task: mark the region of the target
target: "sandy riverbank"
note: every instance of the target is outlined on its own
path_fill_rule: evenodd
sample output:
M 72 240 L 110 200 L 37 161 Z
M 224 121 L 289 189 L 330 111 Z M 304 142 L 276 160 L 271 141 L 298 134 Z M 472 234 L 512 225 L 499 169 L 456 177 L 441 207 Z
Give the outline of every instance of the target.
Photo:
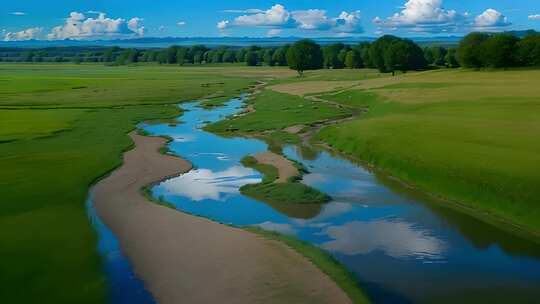
M 258 163 L 270 165 L 274 166 L 278 170 L 279 178 L 274 182 L 280 183 L 284 183 L 288 181 L 291 177 L 295 177 L 300 175 L 298 169 L 294 166 L 292 162 L 286 158 L 278 154 L 268 151 L 266 152 L 259 153 L 253 156 L 257 161 Z
M 131 259 L 136 272 L 159 303 L 350 303 L 348 297 L 335 283 L 301 255 L 279 242 L 266 239 L 250 232 L 216 223 L 206 219 L 189 215 L 148 201 L 141 193 L 141 187 L 169 176 L 188 171 L 191 167 L 190 163 L 175 157 L 161 154 L 157 151 L 166 141 L 161 138 L 146 137 L 130 133 L 136 148 L 124 154 L 124 164 L 109 176 L 98 183 L 93 190 L 94 205 L 101 218 L 120 240 L 123 251 Z

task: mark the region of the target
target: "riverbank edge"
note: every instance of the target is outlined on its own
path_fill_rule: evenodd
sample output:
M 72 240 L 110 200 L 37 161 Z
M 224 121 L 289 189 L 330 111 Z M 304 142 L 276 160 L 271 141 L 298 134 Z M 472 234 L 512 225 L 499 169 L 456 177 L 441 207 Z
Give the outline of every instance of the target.
M 269 239 L 279 241 L 302 255 L 329 277 L 347 294 L 353 303 L 358 304 L 366 304 L 371 302 L 362 289 L 361 284 L 356 278 L 353 273 L 348 270 L 330 254 L 319 248 L 313 245 L 293 237 L 278 233 L 279 232 L 270 231 L 254 226 L 243 228 L 243 229 Z
M 302 138 L 304 142 L 308 142 L 322 149 L 340 156 L 364 167 L 378 176 L 386 179 L 391 180 L 406 189 L 415 191 L 421 196 L 425 196 L 431 201 L 464 213 L 476 219 L 509 233 L 536 243 L 540 244 L 540 231 L 528 227 L 515 222 L 501 215 L 486 211 L 447 197 L 419 186 L 410 181 L 406 181 L 395 176 L 390 170 L 386 170 L 372 164 L 365 160 L 331 145 L 322 139 L 316 139 L 317 135 L 322 128 L 331 125 L 345 123 L 349 121 L 361 120 L 363 116 L 369 112 L 369 106 L 362 111 L 356 112 L 352 116 L 337 122 L 330 120 L 328 124 L 324 123 L 316 126 L 308 126 L 299 134 Z M 320 100 L 325 100 L 321 97 L 334 92 L 325 92 L 304 98 L 316 98 Z M 332 101 L 327 102 L 334 103 Z
M 340 124 L 360 119 L 370 111 L 369 107 L 358 109 L 352 109 L 351 107 L 329 100 L 323 98 L 324 95 L 331 94 L 343 91 L 342 89 L 335 91 L 330 91 L 310 94 L 301 96 L 301 98 L 314 100 L 331 104 L 335 106 L 349 108 L 351 111 L 350 115 L 304 126 L 300 133 L 294 134 L 300 137 L 300 141 L 304 144 L 309 143 L 323 149 L 340 156 L 362 166 L 370 171 L 374 172 L 380 178 L 396 183 L 403 189 L 412 190 L 418 195 L 440 205 L 466 214 L 489 225 L 508 233 L 527 240 L 540 244 L 540 231 L 518 223 L 502 215 L 498 214 L 474 207 L 459 201 L 451 199 L 445 196 L 416 185 L 412 182 L 406 181 L 396 177 L 391 171 L 383 169 L 336 147 L 332 147 L 324 140 L 315 141 L 314 139 L 321 129 L 327 126 Z M 239 136 L 249 138 L 258 138 L 268 143 L 270 139 L 258 132 L 239 131 L 229 132 L 223 130 L 211 132 L 223 136 L 228 137 Z M 271 86 L 262 86 L 261 89 L 265 88 L 271 90 Z M 253 94 L 249 97 L 253 98 L 258 94 Z M 257 111 L 254 107 L 250 112 Z M 275 129 L 265 131 L 280 131 Z
M 152 196 L 149 191 L 152 186 L 160 182 L 186 173 L 193 169 L 192 165 L 189 170 L 166 176 L 148 184 L 145 186 L 140 188 L 141 195 L 143 195 L 149 202 L 161 205 L 165 207 L 174 208 L 176 212 L 185 213 L 183 212 L 175 208 L 171 205 Z M 126 132 L 126 136 L 131 133 L 140 132 L 137 135 L 149 137 L 163 138 L 165 141 L 158 151 L 162 155 L 172 156 L 179 159 L 184 160 L 181 156 L 176 155 L 167 148 L 167 144 L 171 142 L 172 138 L 165 136 L 152 136 L 141 131 L 140 127 L 135 127 L 128 132 Z M 298 253 L 309 262 L 322 272 L 322 274 L 326 276 L 337 285 L 339 289 L 342 289 L 340 284 L 334 280 L 334 278 L 328 275 L 328 270 L 321 269 L 317 264 L 313 263 L 311 259 L 307 258 L 306 254 L 288 245 L 284 242 L 277 239 L 271 239 L 277 241 L 285 246 Z M 108 171 L 95 179 L 89 186 L 89 192 L 100 182 L 110 176 L 125 163 L 122 159 L 118 164 L 118 165 Z M 136 148 L 135 142 L 133 141 L 123 149 L 119 155 L 122 157 L 122 155 Z M 259 235 L 261 235 L 242 227 L 237 227 L 232 225 L 228 225 L 224 223 L 217 223 L 222 225 L 244 230 L 250 233 Z M 180 112 L 175 116 L 163 118 L 164 121 L 171 121 L 176 117 L 182 113 L 181 109 Z M 188 216 L 199 217 L 198 216 L 186 213 Z M 369 303 L 369 301 L 365 301 L 363 302 L 353 302 L 356 303 Z M 145 284 L 145 288 L 149 291 L 147 284 Z M 349 292 L 343 291 L 349 297 Z M 129 258 L 128 256 L 129 263 L 133 263 Z M 140 122 L 141 123 L 147 122 L 147 120 Z M 120 246 L 122 251 L 125 250 Z

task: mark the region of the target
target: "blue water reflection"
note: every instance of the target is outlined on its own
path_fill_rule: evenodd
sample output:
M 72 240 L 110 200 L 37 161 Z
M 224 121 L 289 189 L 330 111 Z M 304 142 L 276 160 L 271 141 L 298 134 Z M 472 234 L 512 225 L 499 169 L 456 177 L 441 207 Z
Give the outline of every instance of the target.
M 141 125 L 145 130 L 156 135 L 168 135 L 174 139 L 169 146 L 170 150 L 192 162 L 196 169 L 181 176 L 164 181 L 153 188 L 153 195 L 173 204 L 180 210 L 193 214 L 207 217 L 219 222 L 243 226 L 251 225 L 297 237 L 328 251 L 355 274 L 372 299 L 378 303 L 460 303 L 481 301 L 523 303 L 535 301 L 540 297 L 540 249 L 537 244 L 511 235 L 468 216 L 388 185 L 370 172 L 350 162 L 323 151 L 289 146 L 284 148 L 284 154 L 289 158 L 300 162 L 311 172 L 304 176 L 303 182 L 331 195 L 334 200 L 322 206 L 271 206 L 241 195 L 238 189 L 243 185 L 260 181 L 260 174 L 241 165 L 240 161 L 244 156 L 266 151 L 267 147 L 263 142 L 253 139 L 220 137 L 200 129 L 204 124 L 216 121 L 239 112 L 242 105 L 242 99 L 232 99 L 226 106 L 210 110 L 199 108 L 196 103 L 182 104 L 186 111 L 177 125 Z
M 119 242 L 112 232 L 99 218 L 92 204 L 92 199 L 90 196 L 87 202 L 87 212 L 91 222 L 98 234 L 98 250 L 104 261 L 104 266 L 107 279 L 109 294 L 109 302 L 116 304 L 154 304 L 155 302 L 151 294 L 145 289 L 144 284 L 134 273 L 130 261 L 121 252 Z

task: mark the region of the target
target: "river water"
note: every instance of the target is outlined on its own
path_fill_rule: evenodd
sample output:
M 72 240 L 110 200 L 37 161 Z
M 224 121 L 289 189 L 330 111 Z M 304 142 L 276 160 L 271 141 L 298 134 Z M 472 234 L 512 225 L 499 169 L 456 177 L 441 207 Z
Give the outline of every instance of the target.
M 293 236 L 317 246 L 331 254 L 356 276 L 361 286 L 375 303 L 538 303 L 540 296 L 540 245 L 510 234 L 397 185 L 390 179 L 378 176 L 358 164 L 312 147 L 288 146 L 284 148 L 284 155 L 303 164 L 310 172 L 303 177 L 303 182 L 332 196 L 332 201 L 323 205 L 269 205 L 241 195 L 238 190 L 242 185 L 259 182 L 262 176 L 256 171 L 242 166 L 240 161 L 243 157 L 267 150 L 266 143 L 255 139 L 221 137 L 201 130 L 205 124 L 223 119 L 240 111 L 243 99 L 232 99 L 225 106 L 208 110 L 199 108 L 197 101 L 180 105 L 186 111 L 178 120 L 179 124 L 140 125 L 143 129 L 154 135 L 165 135 L 174 139 L 169 145 L 170 151 L 192 162 L 195 169 L 185 174 L 162 182 L 152 188 L 153 195 L 174 205 L 178 210 L 211 219 L 218 222 L 240 226 L 251 225 Z

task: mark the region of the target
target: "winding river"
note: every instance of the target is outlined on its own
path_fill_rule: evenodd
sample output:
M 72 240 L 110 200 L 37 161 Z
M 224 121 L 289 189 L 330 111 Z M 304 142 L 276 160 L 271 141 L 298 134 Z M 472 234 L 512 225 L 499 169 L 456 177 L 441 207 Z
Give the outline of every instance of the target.
M 225 106 L 209 110 L 198 107 L 198 102 L 185 103 L 180 106 L 187 111 L 178 119 L 178 124 L 139 125 L 153 135 L 165 135 L 174 139 L 169 145 L 170 151 L 192 162 L 195 169 L 178 177 L 169 179 L 154 186 L 151 191 L 155 197 L 173 204 L 178 210 L 211 219 L 218 222 L 240 226 L 251 225 L 293 236 L 326 250 L 355 275 L 363 288 L 375 303 L 532 303 L 540 300 L 540 245 L 498 229 L 474 218 L 411 191 L 348 160 L 313 147 L 288 146 L 284 148 L 284 155 L 303 164 L 310 172 L 303 177 L 303 182 L 332 196 L 333 200 L 325 205 L 269 205 L 241 195 L 238 189 L 243 185 L 260 181 L 262 176 L 256 171 L 242 166 L 239 162 L 244 156 L 266 151 L 266 143 L 255 139 L 221 137 L 201 130 L 205 124 L 223 119 L 240 111 L 243 99 L 230 99 Z

